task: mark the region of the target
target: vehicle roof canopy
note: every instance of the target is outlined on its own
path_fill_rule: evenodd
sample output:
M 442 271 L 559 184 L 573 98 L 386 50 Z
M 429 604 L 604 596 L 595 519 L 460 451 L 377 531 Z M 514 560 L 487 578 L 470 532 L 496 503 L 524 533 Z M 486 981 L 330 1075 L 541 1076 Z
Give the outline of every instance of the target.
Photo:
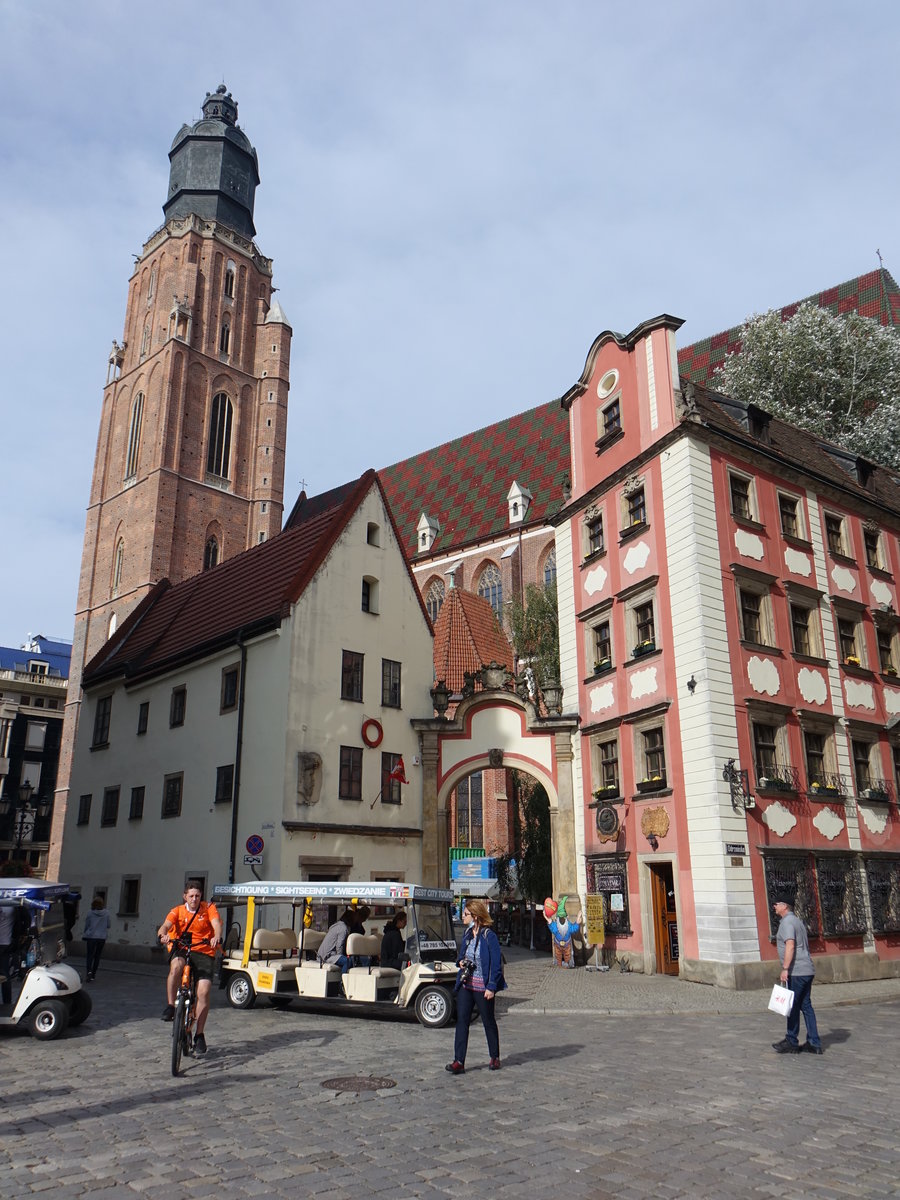
M 399 882 L 382 881 L 336 882 L 320 882 L 275 880 L 216 885 L 212 892 L 212 901 L 223 903 L 242 903 L 251 897 L 257 902 L 302 903 L 307 899 L 350 903 L 355 900 L 368 903 L 401 904 L 411 900 L 441 903 L 453 903 L 453 894 L 449 890 Z
M 39 901 L 48 901 L 59 898 L 80 898 L 77 893 L 73 893 L 69 885 L 65 883 L 49 882 L 41 879 L 12 877 L 0 880 L 0 903 L 13 903 L 26 900 Z

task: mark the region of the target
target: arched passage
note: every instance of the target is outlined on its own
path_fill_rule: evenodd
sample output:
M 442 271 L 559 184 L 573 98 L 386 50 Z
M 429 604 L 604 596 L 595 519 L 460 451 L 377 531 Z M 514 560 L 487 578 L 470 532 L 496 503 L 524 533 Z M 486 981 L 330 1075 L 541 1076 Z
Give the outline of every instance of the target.
M 449 881 L 448 804 L 454 787 L 474 771 L 510 768 L 526 773 L 542 783 L 550 802 L 553 884 L 554 892 L 577 894 L 576 877 L 572 738 L 578 726 L 578 717 L 540 717 L 531 703 L 504 689 L 488 689 L 461 700 L 452 719 L 413 720 L 412 724 L 421 735 L 423 775 L 423 874 L 425 882 L 444 887 Z

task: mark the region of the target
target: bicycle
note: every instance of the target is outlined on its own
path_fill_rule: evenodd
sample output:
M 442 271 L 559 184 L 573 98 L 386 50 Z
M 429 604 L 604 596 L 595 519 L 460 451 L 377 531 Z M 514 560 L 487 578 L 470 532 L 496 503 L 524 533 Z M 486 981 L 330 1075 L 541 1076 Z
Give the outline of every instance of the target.
M 171 952 L 170 957 L 185 957 L 185 962 L 175 1001 L 175 1014 L 173 1020 L 171 1067 L 173 1077 L 179 1075 L 183 1054 L 193 1055 L 194 1049 L 197 997 L 196 977 L 191 961 L 192 939 L 181 937 L 170 942 Z

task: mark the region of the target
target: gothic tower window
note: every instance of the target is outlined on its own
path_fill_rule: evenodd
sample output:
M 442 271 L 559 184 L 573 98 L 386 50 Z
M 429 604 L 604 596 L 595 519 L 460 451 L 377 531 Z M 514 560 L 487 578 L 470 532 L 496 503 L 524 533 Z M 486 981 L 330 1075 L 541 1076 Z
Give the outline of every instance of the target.
M 124 540 L 120 538 L 116 546 L 113 569 L 112 596 L 114 597 L 119 594 L 122 578 L 124 562 Z
M 218 542 L 215 536 L 212 536 L 207 539 L 204 554 L 203 570 L 207 570 L 217 565 L 219 558 L 219 547 Z
M 207 465 L 208 472 L 222 478 L 228 478 L 229 474 L 233 410 L 232 404 L 226 393 L 217 393 L 213 399 L 210 424 Z
M 149 324 L 144 327 L 142 338 L 140 354 L 141 358 L 145 357 L 149 351 L 150 341 L 150 327 Z
M 224 282 L 224 294 L 228 299 L 233 299 L 234 295 L 235 281 L 235 266 L 233 262 L 229 260 L 226 267 Z
M 502 580 L 500 570 L 494 563 L 489 563 L 483 571 L 480 577 L 477 590 L 479 595 L 488 600 L 498 617 L 502 617 L 502 605 L 503 601 L 502 590 Z
M 428 614 L 432 622 L 436 621 L 441 608 L 445 599 L 445 586 L 442 580 L 435 579 L 428 588 L 425 595 L 425 603 Z
M 555 547 L 552 547 L 549 552 L 544 562 L 543 573 L 544 584 L 548 587 L 556 581 L 557 571 Z
M 144 396 L 139 392 L 134 400 L 131 411 L 125 474 L 126 480 L 135 476 L 137 472 L 142 425 L 142 415 Z
M 227 354 L 229 350 L 230 338 L 230 323 L 226 321 L 222 324 L 220 332 L 219 351 L 223 354 Z

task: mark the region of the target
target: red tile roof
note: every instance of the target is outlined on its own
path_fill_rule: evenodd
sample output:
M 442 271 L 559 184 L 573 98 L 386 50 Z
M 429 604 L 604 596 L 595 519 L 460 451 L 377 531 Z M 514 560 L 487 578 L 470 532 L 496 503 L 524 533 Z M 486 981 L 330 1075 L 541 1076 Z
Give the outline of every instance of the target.
M 417 550 L 417 525 L 423 511 L 440 522 L 440 532 L 428 556 L 446 554 L 471 544 L 495 539 L 509 530 L 507 494 L 514 478 L 534 496 L 523 527 L 545 524 L 564 504 L 563 487 L 569 476 L 568 416 L 557 399 L 384 468 L 379 474 L 406 553 L 413 560 Z M 900 289 L 888 271 L 881 269 L 812 295 L 809 299 L 835 313 L 854 310 L 900 328 Z M 726 354 L 740 347 L 740 325 L 678 350 L 679 372 L 696 383 L 708 384 Z M 800 301 L 782 308 L 785 318 L 795 311 Z
M 222 562 L 218 566 L 171 587 L 166 579 L 157 584 L 88 665 L 83 678 L 86 687 L 123 674 L 131 681 L 165 670 L 170 665 L 191 661 L 237 642 L 239 636 L 275 627 L 289 614 L 292 603 L 298 599 L 368 491 L 378 483 L 371 469 L 355 481 L 308 500 L 302 493 L 291 515 L 292 526 L 267 542 Z
M 482 597 L 462 589 L 450 588 L 434 625 L 434 671 L 436 680 L 443 680 L 453 693 L 461 692 L 464 681 L 464 673 L 478 671 L 484 665 L 496 662 L 511 669 L 513 664 L 511 647 L 498 622 L 490 603 Z

